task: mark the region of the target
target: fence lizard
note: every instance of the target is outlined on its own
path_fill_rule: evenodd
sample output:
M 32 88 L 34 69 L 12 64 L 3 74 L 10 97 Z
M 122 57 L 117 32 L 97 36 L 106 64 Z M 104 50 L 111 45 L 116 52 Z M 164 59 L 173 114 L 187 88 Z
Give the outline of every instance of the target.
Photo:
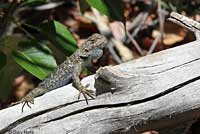
M 50 91 L 63 86 L 67 84 L 72 80 L 72 85 L 77 89 L 80 91 L 78 99 L 79 99 L 82 93 L 88 105 L 88 100 L 87 96 L 93 98 L 93 94 L 92 90 L 88 90 L 86 85 L 85 87 L 81 84 L 79 76 L 83 68 L 89 65 L 90 65 L 92 60 L 98 60 L 103 54 L 103 49 L 105 45 L 107 42 L 106 38 L 102 35 L 96 33 L 89 37 L 80 47 L 80 48 L 75 51 L 71 56 L 66 58 L 66 60 L 62 63 L 39 84 L 36 88 L 31 91 L 24 97 L 19 101 L 13 104 L 23 103 L 22 109 L 22 113 L 25 105 L 27 104 L 28 107 L 31 108 L 29 104 L 29 103 L 34 104 L 34 98 L 38 96 L 40 96 Z

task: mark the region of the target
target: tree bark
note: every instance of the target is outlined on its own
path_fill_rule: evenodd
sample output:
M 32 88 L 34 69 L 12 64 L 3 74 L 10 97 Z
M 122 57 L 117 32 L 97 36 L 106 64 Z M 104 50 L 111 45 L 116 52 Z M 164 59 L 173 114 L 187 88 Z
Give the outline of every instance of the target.
M 71 86 L 71 84 L 55 90 L 35 99 L 35 103 L 30 110 L 27 106 L 22 114 L 21 111 L 21 105 L 17 105 L 0 111 L 0 133 L 13 132 L 31 131 L 31 132 L 44 134 L 48 133 L 73 134 L 83 134 L 126 133 L 133 133 L 135 134 L 150 130 L 157 130 L 182 124 L 190 121 L 199 118 L 200 114 L 200 41 L 195 41 L 184 45 L 163 51 L 135 60 L 112 67 L 111 66 L 100 68 L 95 76 L 89 76 L 83 80 L 84 85 L 90 84 L 90 89 L 96 90 L 96 98 L 93 100 L 89 100 L 89 105 L 87 105 L 83 98 L 79 101 L 77 100 L 78 96 L 78 91 Z

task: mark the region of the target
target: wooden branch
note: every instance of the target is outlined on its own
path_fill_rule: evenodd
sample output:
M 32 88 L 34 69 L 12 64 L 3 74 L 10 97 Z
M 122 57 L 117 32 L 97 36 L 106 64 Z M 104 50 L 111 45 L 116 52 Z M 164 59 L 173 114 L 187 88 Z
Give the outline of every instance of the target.
M 98 72 L 94 82 L 94 76 L 90 76 L 83 80 L 84 85 L 90 84 L 90 88 L 96 90 L 97 97 L 93 100 L 89 100 L 89 105 L 87 105 L 83 99 L 81 101 L 77 101 L 78 93 L 70 84 L 66 86 L 50 92 L 42 96 L 35 99 L 35 103 L 30 110 L 27 106 L 22 114 L 21 111 L 21 105 L 17 105 L 0 111 L 0 133 L 30 131 L 35 133 L 39 133 L 80 134 L 123 133 L 138 133 L 150 130 L 156 130 L 177 125 L 198 118 L 200 115 L 200 47 L 200 41 L 195 41 L 182 46 L 170 49 L 157 53 L 113 67 L 103 67 Z
M 194 31 L 199 30 L 200 30 L 200 23 L 197 22 L 187 17 L 182 15 L 175 12 L 172 12 L 170 15 L 170 16 L 169 20 L 182 26 L 185 27 L 194 32 Z
M 192 120 L 200 116 L 200 102 L 198 98 L 200 97 L 199 89 L 200 79 L 200 73 L 199 69 L 200 65 L 200 52 L 199 40 L 191 43 L 175 48 L 167 50 L 151 55 L 141 58 L 137 60 L 126 63 L 113 67 L 107 67 L 101 68 L 98 72 L 98 79 L 96 80 L 97 94 L 101 95 L 106 97 L 106 92 L 113 92 L 113 95 L 109 96 L 109 100 L 112 100 L 112 106 L 120 107 L 122 111 L 127 111 L 134 114 L 123 120 L 132 122 L 132 129 L 136 128 L 140 132 L 146 130 L 158 129 L 175 125 Z M 116 129 L 124 129 L 127 124 L 123 127 L 117 126 L 114 124 L 111 126 L 116 126 Z M 123 109 L 122 107 L 126 107 Z
M 175 12 L 173 12 L 170 14 L 170 18 L 168 18 L 168 20 L 179 25 L 188 29 L 189 29 L 189 30 L 194 32 L 197 40 L 198 40 L 200 39 L 199 35 L 200 37 L 200 23 L 198 23 L 198 22 L 191 19 L 187 17 L 182 15 Z

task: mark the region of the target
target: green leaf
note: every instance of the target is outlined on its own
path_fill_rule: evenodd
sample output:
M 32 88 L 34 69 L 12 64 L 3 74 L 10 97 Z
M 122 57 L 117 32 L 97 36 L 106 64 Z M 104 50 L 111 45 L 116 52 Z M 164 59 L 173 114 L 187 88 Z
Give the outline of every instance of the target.
M 0 52 L 0 70 L 6 65 L 7 59 L 6 55 L 1 51 Z
M 21 42 L 20 45 L 23 46 L 29 46 L 23 51 L 18 51 L 16 50 L 12 52 L 15 61 L 26 70 L 38 78 L 42 80 L 55 68 L 56 68 L 57 65 L 55 60 L 51 53 L 51 52 L 45 44 L 42 44 L 34 40 L 33 40 L 29 42 Z
M 124 11 L 122 7 L 121 2 L 120 0 L 87 0 L 88 4 L 93 7 L 97 9 L 98 11 L 107 16 L 116 20 L 123 22 L 124 25 L 125 23 L 125 19 L 123 11 Z
M 82 14 L 86 13 L 84 12 L 86 11 L 88 11 L 86 10 L 90 8 L 90 7 L 86 0 L 79 0 L 79 6 Z
M 82 70 L 82 74 L 85 75 L 85 76 L 89 74 L 89 72 L 87 68 L 85 68 Z
M 47 0 L 24 0 L 23 3 L 24 4 L 32 6 L 43 4 L 47 2 Z
M 76 40 L 75 40 L 71 34 L 64 25 L 58 22 L 59 21 L 48 20 L 48 21 L 43 23 L 40 27 L 41 27 L 41 31 L 44 36 L 53 44 L 54 44 L 59 48 L 65 52 L 68 54 L 66 55 L 70 55 L 76 50 L 77 46 Z

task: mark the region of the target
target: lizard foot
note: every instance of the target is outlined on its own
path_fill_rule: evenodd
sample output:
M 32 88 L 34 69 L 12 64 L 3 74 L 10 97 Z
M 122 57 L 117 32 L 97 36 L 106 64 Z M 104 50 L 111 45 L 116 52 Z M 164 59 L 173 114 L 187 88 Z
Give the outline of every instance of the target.
M 88 97 L 86 96 L 88 96 L 93 99 L 94 99 L 94 91 L 92 90 L 87 89 L 89 85 L 88 84 L 85 86 L 81 86 L 79 90 L 80 92 L 79 91 L 78 101 L 80 99 L 80 95 L 83 94 L 84 97 L 87 104 L 88 104 Z
M 27 94 L 23 99 L 22 97 L 21 103 L 23 104 L 22 108 L 22 112 L 23 114 L 23 110 L 26 104 L 30 109 L 31 107 L 29 103 L 34 104 L 34 100 L 32 96 L 31 98 L 31 95 Z

